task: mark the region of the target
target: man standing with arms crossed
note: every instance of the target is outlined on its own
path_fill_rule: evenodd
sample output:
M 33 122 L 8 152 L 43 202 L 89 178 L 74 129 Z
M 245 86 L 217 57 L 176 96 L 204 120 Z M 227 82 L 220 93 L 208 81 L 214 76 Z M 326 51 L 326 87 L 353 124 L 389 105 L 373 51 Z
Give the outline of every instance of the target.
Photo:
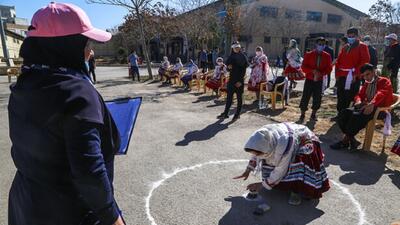
M 229 81 L 227 85 L 227 99 L 226 104 L 225 111 L 216 118 L 221 119 L 229 118 L 228 114 L 233 100 L 233 95 L 236 93 L 238 105 L 233 121 L 239 120 L 242 106 L 242 95 L 244 91 L 244 78 L 246 73 L 246 69 L 249 65 L 247 57 L 241 52 L 241 47 L 240 43 L 236 41 L 232 45 L 232 52 L 228 59 L 227 58 L 226 64 L 230 73 Z

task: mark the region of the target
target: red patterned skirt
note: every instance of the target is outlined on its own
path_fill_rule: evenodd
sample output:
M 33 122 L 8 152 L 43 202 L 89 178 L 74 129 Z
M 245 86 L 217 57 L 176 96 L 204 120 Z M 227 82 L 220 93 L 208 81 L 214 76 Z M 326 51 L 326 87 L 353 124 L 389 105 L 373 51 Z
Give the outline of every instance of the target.
M 305 79 L 305 75 L 301 68 L 296 69 L 289 65 L 288 65 L 284 71 L 284 73 L 283 71 L 284 76 L 288 77 L 289 82 L 290 81 L 297 80 L 303 80 Z
M 316 199 L 321 198 L 323 193 L 329 190 L 330 188 L 329 180 L 326 172 L 325 167 L 323 164 L 324 156 L 320 147 L 320 143 L 316 142 L 313 142 L 313 148 L 312 152 L 302 152 L 301 150 L 296 153 L 294 160 L 290 163 L 288 171 L 284 178 L 277 185 L 273 187 L 275 189 L 294 192 L 302 195 L 309 198 Z M 264 164 L 262 171 L 263 175 L 263 179 L 268 177 L 274 168 Z
M 216 90 L 220 88 L 221 86 L 221 81 L 216 79 L 209 79 L 205 85 L 209 88 L 213 90 Z

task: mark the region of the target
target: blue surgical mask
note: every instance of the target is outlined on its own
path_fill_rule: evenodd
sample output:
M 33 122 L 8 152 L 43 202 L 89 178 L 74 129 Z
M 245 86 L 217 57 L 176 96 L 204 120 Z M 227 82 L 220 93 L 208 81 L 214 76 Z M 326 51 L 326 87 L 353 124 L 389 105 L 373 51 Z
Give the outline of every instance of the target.
M 357 38 L 350 38 L 348 37 L 347 39 L 349 44 L 351 45 L 355 43 L 356 39 Z
M 318 52 L 322 52 L 325 48 L 325 46 L 323 45 L 317 45 L 316 49 L 317 49 Z

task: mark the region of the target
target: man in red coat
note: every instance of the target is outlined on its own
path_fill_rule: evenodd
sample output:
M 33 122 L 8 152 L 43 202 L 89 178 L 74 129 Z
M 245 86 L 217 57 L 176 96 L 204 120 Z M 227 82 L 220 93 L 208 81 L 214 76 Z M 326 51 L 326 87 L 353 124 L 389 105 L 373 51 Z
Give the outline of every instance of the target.
M 350 28 L 347 32 L 347 37 L 348 43 L 343 46 L 337 59 L 336 66 L 337 92 L 337 109 L 339 114 L 343 110 L 349 107 L 350 102 L 353 101 L 354 97 L 358 92 L 360 87 L 361 81 L 360 67 L 369 62 L 370 58 L 368 46 L 359 40 L 358 35 L 358 29 L 354 28 Z
M 300 105 L 301 112 L 300 121 L 304 121 L 305 113 L 308 108 L 308 104 L 311 97 L 313 98 L 311 120 L 317 121 L 316 111 L 320 108 L 321 104 L 322 95 L 323 87 L 323 79 L 331 72 L 332 68 L 331 64 L 332 64 L 331 56 L 326 52 L 324 50 L 326 41 L 323 37 L 319 37 L 317 41 L 316 49 L 312 51 L 305 54 L 304 59 L 302 63 L 302 69 L 306 76 L 306 80 L 304 86 L 302 97 Z
M 344 138 L 340 141 L 330 146 L 333 149 L 346 149 L 350 147 L 351 150 L 356 150 L 360 143 L 355 138 L 356 134 L 367 125 L 370 120 L 373 119 L 375 112 L 378 107 L 389 107 L 393 102 L 393 91 L 391 83 L 389 79 L 385 77 L 379 77 L 376 73 L 374 66 L 370 64 L 365 64 L 360 70 L 365 80 L 365 83 L 354 99 L 354 107 L 343 110 L 340 114 L 338 125 L 344 134 Z M 387 113 L 382 113 L 378 118 L 384 119 Z

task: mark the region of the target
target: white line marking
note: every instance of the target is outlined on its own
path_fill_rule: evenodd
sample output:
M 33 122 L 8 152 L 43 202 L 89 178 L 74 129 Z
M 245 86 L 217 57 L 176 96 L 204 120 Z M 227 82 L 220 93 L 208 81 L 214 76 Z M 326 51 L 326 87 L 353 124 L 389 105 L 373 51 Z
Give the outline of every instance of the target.
M 157 225 L 154 218 L 151 214 L 150 207 L 150 201 L 154 191 L 159 187 L 167 180 L 180 173 L 185 171 L 198 169 L 205 166 L 210 165 L 216 165 L 230 163 L 248 162 L 248 160 L 244 160 L 232 159 L 233 160 L 210 161 L 205 163 L 197 164 L 193 166 L 180 168 L 175 169 L 172 173 L 164 173 L 163 178 L 153 183 L 152 184 L 148 195 L 145 199 L 145 209 L 148 220 L 151 222 L 151 225 Z M 366 221 L 365 213 L 360 204 L 351 193 L 348 188 L 344 187 L 340 184 L 335 181 L 331 180 L 329 181 L 339 188 L 343 193 L 349 197 L 349 199 L 357 210 L 359 215 L 358 225 L 371 224 Z
M 333 180 L 330 180 L 331 184 L 332 183 L 340 189 L 344 194 L 348 196 L 349 200 L 353 203 L 354 207 L 357 209 L 359 216 L 359 218 L 358 225 L 371 224 L 366 220 L 365 215 L 365 213 L 360 204 L 351 193 L 348 188 L 344 187 L 340 184 Z

